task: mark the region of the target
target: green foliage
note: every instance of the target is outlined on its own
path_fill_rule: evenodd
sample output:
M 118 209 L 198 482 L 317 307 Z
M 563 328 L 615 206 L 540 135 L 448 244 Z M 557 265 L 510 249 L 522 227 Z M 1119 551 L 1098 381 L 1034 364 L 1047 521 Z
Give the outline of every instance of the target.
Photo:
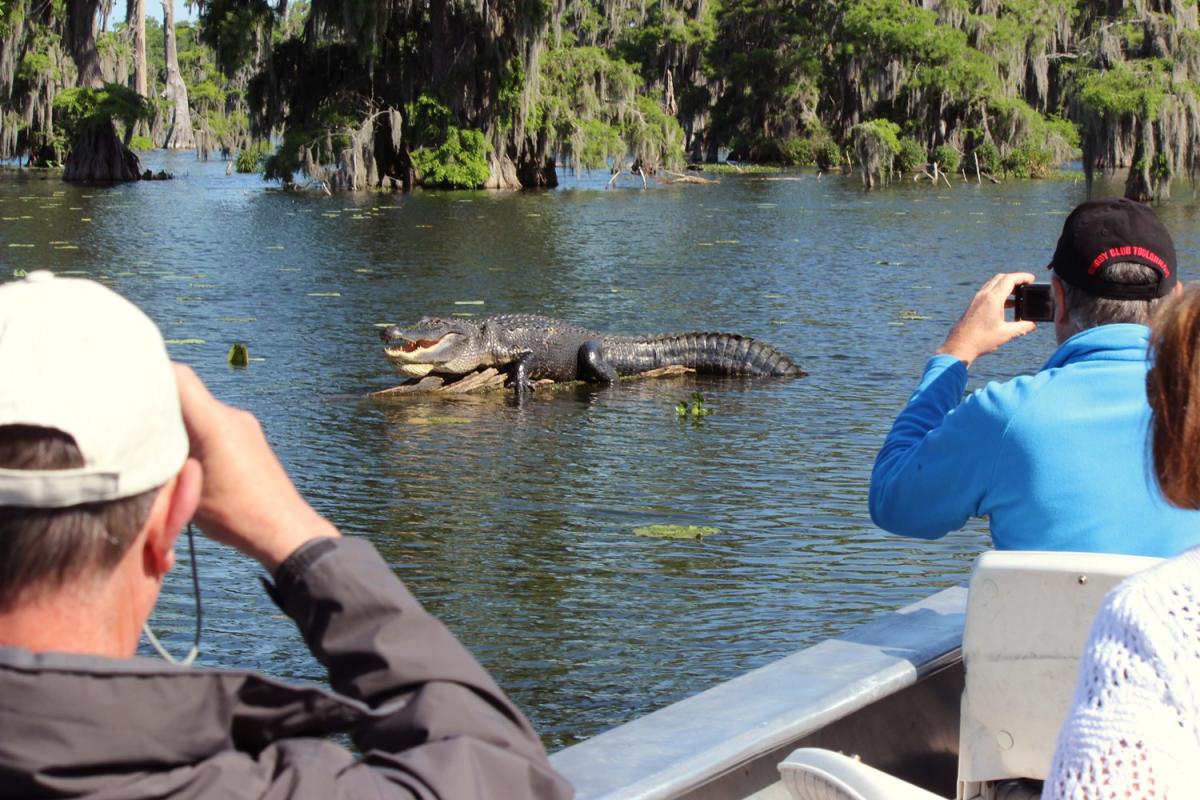
M 1169 65 L 1161 59 L 1145 59 L 1131 62 L 1118 62 L 1107 70 L 1078 70 L 1075 75 L 1078 85 L 1078 100 L 1082 105 L 1101 117 L 1135 116 L 1149 122 L 1155 120 L 1171 87 Z
M 899 140 L 899 148 L 895 155 L 894 162 L 894 167 L 898 172 L 911 174 L 923 168 L 927 162 L 926 151 L 913 137 L 904 137 Z
M 258 172 L 268 156 L 268 145 L 264 142 L 258 142 L 239 151 L 235 160 L 235 169 L 238 173 L 245 174 Z
M 957 102 L 967 102 L 997 91 L 998 87 L 993 61 L 970 45 L 965 31 L 951 26 L 938 24 L 937 13 L 903 0 L 849 0 L 842 18 L 842 30 L 837 45 L 843 54 L 864 59 L 901 57 L 912 66 L 912 87 L 937 95 L 944 95 Z
M 935 148 L 932 154 L 932 161 L 938 164 L 941 171 L 949 173 L 953 173 L 957 171 L 961 162 L 961 153 L 955 148 L 947 144 L 943 144 Z
M 819 168 L 824 171 L 829 171 L 840 167 L 845 162 L 845 157 L 841 149 L 834 140 L 831 138 L 821 142 L 817 148 L 815 156 L 816 163 Z
M 609 161 L 630 155 L 652 164 L 675 164 L 682 160 L 682 131 L 677 119 L 667 114 L 654 99 L 637 93 L 643 83 L 629 63 L 612 57 L 597 47 L 568 47 L 550 52 L 542 59 L 541 72 L 542 97 L 528 123 L 531 128 L 545 134 L 559 152 L 578 167 L 604 168 Z
M 584 120 L 579 131 L 580 150 L 577 154 L 580 165 L 587 169 L 603 169 L 608 167 L 610 158 L 618 158 L 628 151 L 619 129 L 601 120 Z
M 54 108 L 58 124 L 69 140 L 82 128 L 101 122 L 116 121 L 130 128 L 140 121 L 150 122 L 153 117 L 153 112 L 148 102 L 128 87 L 110 83 L 101 88 L 77 87 L 62 90 L 55 97 Z
M 451 126 L 447 131 L 445 139 L 441 145 L 434 148 L 425 147 L 414 150 L 411 155 L 413 164 L 423 185 L 433 187 L 475 189 L 482 187 L 490 175 L 487 157 L 491 147 L 480 131 L 462 129 Z
M 807 137 L 794 136 L 786 139 L 779 146 L 782 163 L 792 166 L 810 166 L 815 164 L 815 150 L 814 141 Z
M 977 160 L 980 170 L 993 174 L 999 171 L 1002 165 L 1001 156 L 999 149 L 993 142 L 987 141 L 983 141 L 979 143 L 970 151 L 972 155 L 972 162 Z
M 156 146 L 154 141 L 148 137 L 140 135 L 136 135 L 131 138 L 129 145 L 130 149 L 136 151 L 147 151 L 155 149 Z
M 854 127 L 852 134 L 856 140 L 861 137 L 867 140 L 878 150 L 893 156 L 900 151 L 900 142 L 899 138 L 900 130 L 899 125 L 886 119 L 867 120 Z
M 855 126 L 851 132 L 854 150 L 864 175 L 864 180 L 872 181 L 869 185 L 874 185 L 872 179 L 877 178 L 882 181 L 887 181 L 893 173 L 895 156 L 899 153 L 901 147 L 899 138 L 900 128 L 896 123 L 883 119 L 867 120 Z
M 681 401 L 676 405 L 676 413 L 679 418 L 684 419 L 689 417 L 693 419 L 710 415 L 713 412 L 711 408 L 704 406 L 701 392 L 693 392 L 691 396 L 691 402 Z

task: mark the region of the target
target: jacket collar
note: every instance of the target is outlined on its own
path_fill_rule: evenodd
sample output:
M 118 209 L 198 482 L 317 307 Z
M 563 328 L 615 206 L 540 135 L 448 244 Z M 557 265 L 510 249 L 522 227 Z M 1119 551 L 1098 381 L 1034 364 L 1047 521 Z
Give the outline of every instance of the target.
M 1131 361 L 1146 361 L 1150 330 L 1147 326 L 1129 323 L 1120 323 L 1097 326 L 1080 332 L 1069 338 L 1058 347 L 1043 366 L 1043 370 L 1064 366 L 1070 363 L 1088 360 Z

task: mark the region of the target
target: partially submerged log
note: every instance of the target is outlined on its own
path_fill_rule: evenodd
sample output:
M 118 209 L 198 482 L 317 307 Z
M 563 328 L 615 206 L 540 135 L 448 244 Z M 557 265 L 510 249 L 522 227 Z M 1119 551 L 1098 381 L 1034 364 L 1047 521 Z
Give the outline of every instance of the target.
M 509 375 L 490 367 L 469 374 L 457 380 L 448 382 L 441 377 L 431 376 L 411 380 L 397 386 L 369 393 L 368 397 L 378 399 L 388 399 L 409 395 L 428 395 L 432 394 L 453 395 L 484 393 L 504 388 Z M 676 365 L 648 371 L 635 376 L 624 376 L 622 380 L 646 378 L 671 377 L 694 373 L 692 369 L 682 366 Z M 557 383 L 546 379 L 533 382 L 536 388 L 552 386 L 567 386 L 577 382 Z
M 662 180 L 668 183 L 718 184 L 721 181 L 713 179 L 670 171 L 662 168 L 660 172 L 668 178 Z

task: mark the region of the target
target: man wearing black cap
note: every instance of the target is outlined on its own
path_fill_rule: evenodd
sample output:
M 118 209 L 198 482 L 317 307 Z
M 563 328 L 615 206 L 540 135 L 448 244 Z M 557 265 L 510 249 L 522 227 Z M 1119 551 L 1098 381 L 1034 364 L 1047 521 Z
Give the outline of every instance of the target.
M 1150 476 L 1147 439 L 1149 411 L 1145 393 L 1149 323 L 1159 304 L 1178 291 L 1175 248 L 1168 232 L 1149 207 L 1123 198 L 1085 202 L 1069 214 L 1050 265 L 1057 349 L 1038 373 L 988 385 L 963 399 L 968 368 L 975 359 L 1036 328 L 1032 321 L 1006 321 L 1004 308 L 1015 287 L 1034 281 L 1032 273 L 998 273 L 981 288 L 927 365 L 921 383 L 894 424 L 875 462 L 870 489 L 870 514 L 877 525 L 894 533 L 932 539 L 961 527 L 970 516 L 987 516 L 996 549 L 1083 551 L 1169 556 L 1200 543 L 1200 514 L 1168 506 Z

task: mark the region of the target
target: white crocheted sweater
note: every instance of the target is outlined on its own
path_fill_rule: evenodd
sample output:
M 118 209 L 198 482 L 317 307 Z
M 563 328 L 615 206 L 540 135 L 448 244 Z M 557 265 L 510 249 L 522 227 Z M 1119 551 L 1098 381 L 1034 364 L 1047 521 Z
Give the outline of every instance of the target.
M 1098 800 L 1112 798 L 1148 798 L 1178 800 L 1200 797 L 1200 548 L 1195 548 L 1130 578 L 1109 593 L 1094 624 L 1083 656 L 1072 709 L 1059 735 L 1053 763 L 1042 797 Z

